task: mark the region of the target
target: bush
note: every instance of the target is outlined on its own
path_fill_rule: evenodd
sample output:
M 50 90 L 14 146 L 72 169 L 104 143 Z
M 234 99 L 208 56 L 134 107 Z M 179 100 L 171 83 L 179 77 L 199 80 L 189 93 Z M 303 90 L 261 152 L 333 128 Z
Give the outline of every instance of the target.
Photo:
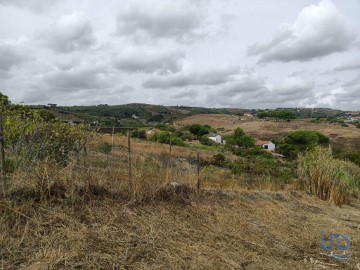
M 239 149 L 234 149 L 234 154 L 239 156 L 246 157 L 255 157 L 260 156 L 264 158 L 273 159 L 273 155 L 269 152 L 263 149 L 259 148 L 242 149 L 238 148 Z
M 99 143 L 97 147 L 98 151 L 104 154 L 109 155 L 111 153 L 112 149 L 112 145 L 110 143 L 106 142 L 102 142 L 100 143 Z
M 308 149 L 312 149 L 320 144 L 324 146 L 330 144 L 330 138 L 325 135 L 319 132 L 315 131 L 302 130 L 298 130 L 291 133 L 284 138 L 284 143 L 278 146 L 278 152 L 289 158 L 296 158 L 299 153 Z
M 136 130 L 131 132 L 131 137 L 134 138 L 146 139 L 147 137 L 146 130 Z
M 224 166 L 226 163 L 226 159 L 224 155 L 222 154 L 215 154 L 217 155 L 213 155 L 212 165 L 213 164 L 217 166 Z
M 298 167 L 297 171 L 300 182 L 305 190 L 313 194 L 316 194 L 320 199 L 333 201 L 336 205 L 340 206 L 345 203 L 349 203 L 351 197 L 354 195 L 359 193 L 360 183 L 360 168 L 349 162 L 334 159 L 333 157 L 331 148 L 326 148 L 316 147 L 315 149 L 309 150 L 304 154 L 300 155 L 298 162 Z
M 181 146 L 186 146 L 186 145 L 182 139 L 178 137 L 172 137 L 171 140 L 172 145 Z
M 238 138 L 236 137 L 235 139 L 236 143 L 239 147 L 250 148 L 255 146 L 255 139 L 250 135 L 245 135 Z
M 200 143 L 204 145 L 210 146 L 214 145 L 214 141 L 205 136 L 203 136 L 199 138 Z

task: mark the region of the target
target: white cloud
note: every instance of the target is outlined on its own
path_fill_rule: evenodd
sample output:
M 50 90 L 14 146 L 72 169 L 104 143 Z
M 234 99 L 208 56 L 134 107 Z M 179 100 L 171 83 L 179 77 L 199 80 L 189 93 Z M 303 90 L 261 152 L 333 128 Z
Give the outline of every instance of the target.
M 145 79 L 142 84 L 144 88 L 156 88 L 165 89 L 174 87 L 176 88 L 188 86 L 201 85 L 217 85 L 225 83 L 234 79 L 234 75 L 235 76 L 239 69 L 238 67 L 229 67 L 231 68 L 212 69 L 204 71 L 198 72 L 191 70 L 184 71 L 180 73 L 173 74 L 160 76 L 158 75 L 152 76 Z
M 121 52 L 114 60 L 113 63 L 116 68 L 123 71 L 131 73 L 143 72 L 144 73 L 152 73 L 156 72 L 164 74 L 169 73 L 176 73 L 182 70 L 183 63 L 184 53 L 176 51 L 151 50 L 144 48 L 131 48 Z
M 155 39 L 168 38 L 175 39 L 179 41 L 188 41 L 203 34 L 200 28 L 203 26 L 205 15 L 205 6 L 201 0 L 191 1 L 193 0 L 157 0 L 156 2 L 147 0 L 132 0 L 128 6 L 122 7 L 117 18 L 117 33 L 121 36 L 129 36 L 142 39 L 146 38 Z
M 44 40 L 47 46 L 52 49 L 56 52 L 63 53 L 67 53 L 78 50 L 82 50 L 88 48 L 96 43 L 96 40 L 94 36 L 92 27 L 88 18 L 82 13 L 78 12 L 74 12 L 74 13 L 67 15 L 62 16 L 47 29 L 39 33 L 38 34 L 38 38 Z
M 11 77 L 11 73 L 10 73 L 12 68 L 19 65 L 27 59 L 27 58 L 21 51 L 18 47 L 17 41 L 10 41 L 0 40 L 0 78 L 7 78 Z
M 21 8 L 29 9 L 30 10 L 37 13 L 42 12 L 56 5 L 59 1 L 60 0 L 0 0 L 0 5 L 12 5 Z
M 292 76 L 284 79 L 283 83 L 281 84 L 279 88 L 275 90 L 276 94 L 285 95 L 287 96 L 292 95 L 299 95 L 303 96 L 314 88 L 314 83 L 312 82 L 305 81 L 302 77 L 296 76 Z
M 294 24 L 285 24 L 281 25 L 278 31 L 269 42 L 262 44 L 254 44 L 248 48 L 248 55 L 260 55 L 260 62 L 265 62 L 278 61 L 282 62 L 297 61 L 307 61 L 312 59 L 319 58 L 337 52 L 342 52 L 348 50 L 355 37 L 348 28 L 344 19 L 331 0 L 323 0 L 317 5 L 311 5 L 301 10 Z

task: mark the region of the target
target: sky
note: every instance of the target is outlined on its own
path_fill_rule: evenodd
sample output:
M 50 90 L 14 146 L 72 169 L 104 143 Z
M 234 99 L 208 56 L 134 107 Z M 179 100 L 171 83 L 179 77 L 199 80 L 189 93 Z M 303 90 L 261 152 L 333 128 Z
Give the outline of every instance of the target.
M 13 103 L 38 104 L 81 105 L 141 103 L 211 107 L 257 108 L 300 107 L 322 107 L 360 111 L 360 0 L 354 0 L 124 0 L 120 1 L 108 0 L 0 0 L 0 92 L 9 96 Z

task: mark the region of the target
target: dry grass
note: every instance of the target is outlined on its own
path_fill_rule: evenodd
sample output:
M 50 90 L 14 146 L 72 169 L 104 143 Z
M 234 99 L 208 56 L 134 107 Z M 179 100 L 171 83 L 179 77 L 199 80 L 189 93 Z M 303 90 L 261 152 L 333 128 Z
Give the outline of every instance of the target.
M 134 150 L 132 157 L 132 188 L 130 189 L 127 173 L 127 149 L 120 147 L 109 156 L 88 150 L 88 155 L 84 160 L 71 162 L 65 167 L 49 162 L 40 163 L 37 167 L 14 172 L 10 177 L 10 189 L 7 197 L 0 197 L 0 269 L 114 269 L 320 269 L 352 269 L 360 259 L 360 224 L 360 201 L 354 201 L 352 205 L 339 208 L 300 192 L 245 191 L 239 179 L 234 179 L 227 170 L 201 170 L 202 190 L 199 194 L 194 189 L 197 177 L 195 167 L 189 162 L 169 156 L 158 149 L 159 155 L 147 154 L 139 141 L 139 145 L 133 144 Z M 321 230 L 350 235 L 353 242 L 350 250 L 352 257 L 350 261 L 339 262 L 322 253 L 319 246 Z M 266 184 L 258 189 L 272 189 L 271 183 Z M 123 143 L 124 138 L 118 137 L 116 143 Z
M 290 122 L 261 121 L 263 120 L 251 121 L 241 121 L 237 116 L 221 115 L 200 114 L 186 118 L 178 122 L 179 125 L 188 125 L 197 123 L 205 125 L 206 124 L 216 128 L 224 127 L 227 132 L 228 133 L 232 132 L 236 127 L 240 127 L 247 133 L 259 139 L 274 139 L 279 140 L 281 139 L 291 132 L 297 130 L 314 130 L 323 133 L 331 138 L 332 142 L 339 143 L 346 146 L 353 147 L 357 146 L 360 150 L 360 130 L 354 126 L 344 127 L 338 124 L 316 123 L 312 123 L 308 120 L 293 120 Z
M 172 151 L 170 155 L 169 145 L 138 139 L 133 139 L 132 137 L 131 141 L 132 149 L 134 153 L 144 153 L 156 155 L 168 155 L 172 157 L 180 158 L 184 158 L 188 160 L 195 160 L 196 158 L 197 152 L 200 152 L 201 158 L 206 161 L 209 161 L 213 159 L 213 155 L 215 154 L 213 150 L 209 151 L 201 149 L 197 150 L 194 150 L 188 147 L 172 146 Z M 115 135 L 114 139 L 115 153 L 124 151 L 125 148 L 127 148 L 127 137 L 120 135 Z M 98 141 L 104 141 L 109 143 L 113 142 L 112 141 L 111 135 L 104 134 L 98 137 Z M 227 159 L 232 160 L 236 160 L 238 157 L 230 153 L 224 153 Z
M 226 130 L 233 130 L 235 125 L 239 123 L 239 117 L 237 116 L 221 114 L 198 114 L 183 119 L 175 123 L 178 125 L 183 126 L 194 124 L 209 125 L 214 128 L 223 128 Z
M 348 204 L 353 195 L 358 194 L 360 186 L 360 168 L 356 165 L 349 162 L 334 159 L 333 157 L 331 148 L 324 148 L 318 147 L 313 150 L 307 152 L 299 157 L 298 164 L 298 176 L 300 179 L 304 189 L 309 192 L 317 195 L 321 200 L 330 200 L 339 206 L 346 203 Z
M 80 203 L 72 205 L 52 204 L 41 204 L 30 201 L 10 201 L 3 198 L 0 202 L 0 240 L 2 265 L 4 269 L 180 269 L 353 269 L 360 259 L 359 234 L 359 205 L 341 209 L 328 205 L 301 193 L 293 194 L 266 192 L 243 192 L 234 194 L 226 193 L 204 194 L 189 205 L 175 204 L 160 202 L 156 204 L 130 205 L 125 201 L 108 198 L 94 198 L 86 203 Z M 350 235 L 353 242 L 350 250 L 352 257 L 351 261 L 340 262 L 323 255 L 319 247 L 321 230 Z

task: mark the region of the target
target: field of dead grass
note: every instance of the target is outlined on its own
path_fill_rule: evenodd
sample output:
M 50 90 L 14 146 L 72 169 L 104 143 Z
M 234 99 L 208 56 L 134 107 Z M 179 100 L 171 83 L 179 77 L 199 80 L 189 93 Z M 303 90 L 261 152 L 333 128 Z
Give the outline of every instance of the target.
M 235 193 L 213 192 L 205 192 L 196 197 L 188 205 L 160 201 L 150 204 L 134 205 L 125 200 L 93 196 L 89 201 L 70 205 L 62 204 L 43 204 L 32 201 L 10 201 L 6 199 L 0 199 L 0 227 L 1 265 L 2 269 L 32 269 L 36 270 L 55 269 L 247 269 L 356 269 L 356 265 L 360 260 L 360 208 L 359 203 L 339 208 L 302 193 L 244 191 Z M 324 254 L 320 248 L 320 238 L 322 230 L 333 233 L 348 234 L 353 242 L 350 249 L 351 259 L 347 261 L 337 261 Z
M 144 153 L 158 155 L 166 155 L 179 158 L 184 158 L 188 160 L 192 160 L 196 159 L 197 152 L 199 152 L 202 159 L 208 161 L 212 159 L 214 154 L 217 154 L 213 150 L 199 149 L 192 149 L 188 147 L 172 146 L 171 155 L 170 152 L 170 146 L 167 144 L 162 144 L 154 142 L 131 138 L 131 146 L 134 153 Z M 127 137 L 120 134 L 114 136 L 114 140 L 115 152 L 116 154 L 116 148 L 120 148 L 120 152 L 127 148 Z M 112 139 L 111 135 L 105 134 L 98 136 L 98 141 L 104 141 L 112 144 Z M 238 157 L 233 154 L 229 152 L 224 154 L 228 160 L 234 160 Z
M 210 115 L 203 114 L 199 114 L 184 119 L 176 123 L 183 126 L 197 123 L 204 125 L 209 125 L 215 128 L 225 128 L 225 134 L 231 133 L 236 127 L 240 127 L 247 133 L 259 139 L 268 140 L 274 139 L 276 140 L 280 140 L 292 131 L 303 129 L 301 130 L 313 130 L 321 132 L 330 137 L 332 141 L 350 147 L 354 146 L 360 148 L 360 130 L 351 124 L 349 127 L 343 127 L 339 124 L 313 123 L 308 120 L 293 120 L 290 122 L 281 121 L 277 122 L 273 120 L 269 121 L 258 120 L 254 121 L 243 121 L 239 120 L 239 117 L 226 115 L 208 114 Z

